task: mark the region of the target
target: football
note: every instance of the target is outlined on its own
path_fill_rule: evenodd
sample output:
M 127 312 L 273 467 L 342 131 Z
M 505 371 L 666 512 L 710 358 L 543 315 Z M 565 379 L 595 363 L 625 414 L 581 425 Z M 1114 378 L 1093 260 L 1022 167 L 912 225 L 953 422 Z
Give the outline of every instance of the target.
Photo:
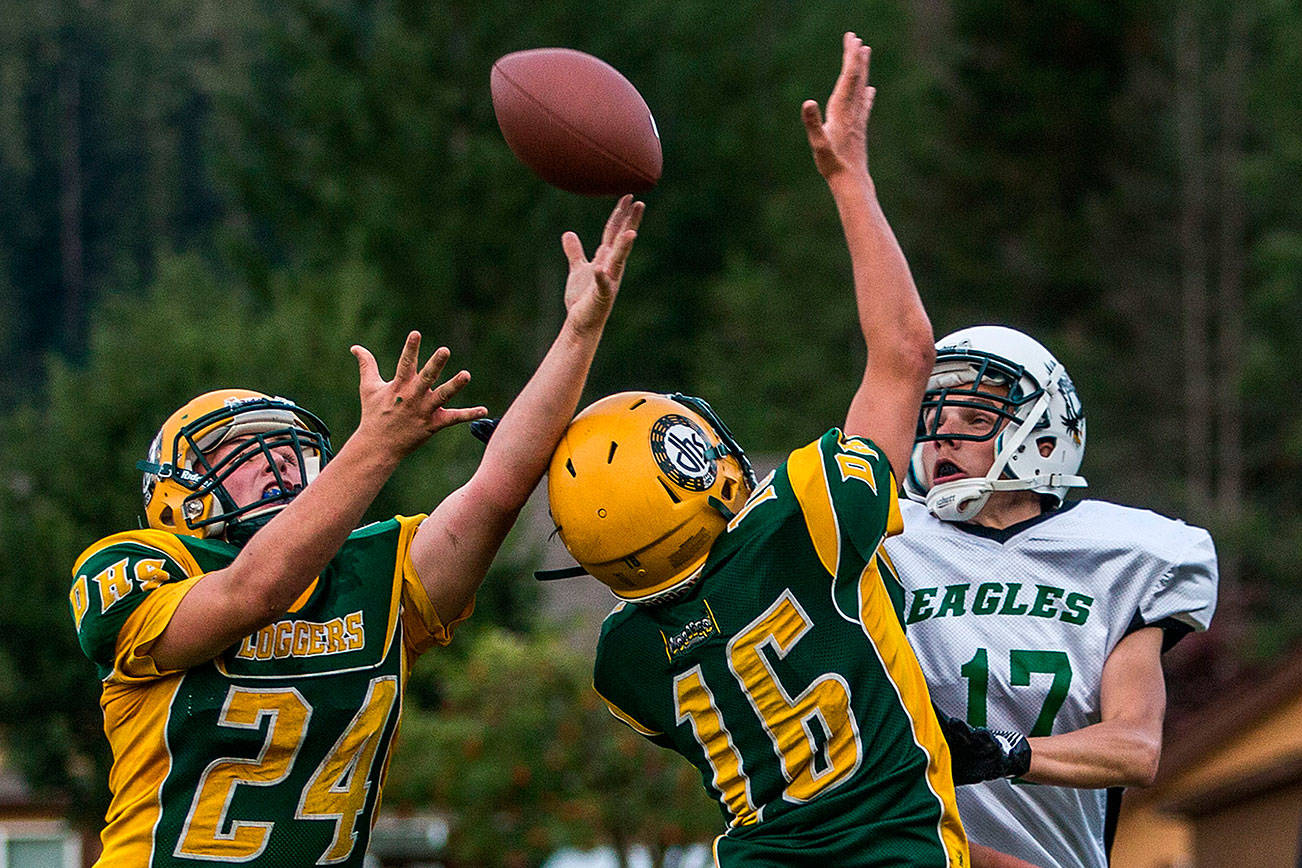
M 565 191 L 591 196 L 620 195 L 648 190 L 658 182 L 662 168 L 662 151 L 657 127 L 648 106 L 636 88 L 614 67 L 591 55 L 569 48 L 539 48 L 506 54 L 495 62 L 491 71 L 491 99 L 503 137 L 514 155 L 546 182 Z

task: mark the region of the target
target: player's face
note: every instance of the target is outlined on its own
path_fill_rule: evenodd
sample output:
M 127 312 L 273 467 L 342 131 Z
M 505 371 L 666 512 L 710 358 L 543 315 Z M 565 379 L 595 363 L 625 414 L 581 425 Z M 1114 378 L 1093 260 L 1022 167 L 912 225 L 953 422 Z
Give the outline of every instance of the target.
M 943 439 L 928 441 L 923 444 L 924 481 L 928 489 L 935 485 L 964 478 L 982 477 L 989 471 L 995 460 L 995 436 L 980 440 L 956 439 Z M 994 411 L 972 406 L 950 407 L 941 407 L 936 430 L 938 434 L 971 435 L 987 436 L 1005 423 Z M 929 417 L 925 420 L 929 426 L 933 419 Z
M 246 506 L 281 493 L 281 484 L 265 454 L 260 452 L 236 467 L 222 483 L 237 508 Z M 271 450 L 275 464 L 285 485 L 296 488 L 302 485 L 302 472 L 292 446 L 281 446 Z M 205 457 L 215 467 L 222 459 L 249 441 L 245 439 L 223 444 Z

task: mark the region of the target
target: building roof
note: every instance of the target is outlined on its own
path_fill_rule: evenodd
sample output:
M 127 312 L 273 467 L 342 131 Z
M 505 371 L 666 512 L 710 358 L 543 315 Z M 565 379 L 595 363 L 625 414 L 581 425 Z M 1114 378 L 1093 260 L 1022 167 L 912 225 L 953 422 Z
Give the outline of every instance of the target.
M 1302 782 L 1302 647 L 1267 668 L 1246 672 L 1222 687 L 1207 686 L 1214 694 L 1200 708 L 1184 714 L 1169 730 L 1159 775 L 1153 787 L 1132 793 L 1138 801 L 1161 803 L 1166 809 L 1196 815 L 1266 792 Z

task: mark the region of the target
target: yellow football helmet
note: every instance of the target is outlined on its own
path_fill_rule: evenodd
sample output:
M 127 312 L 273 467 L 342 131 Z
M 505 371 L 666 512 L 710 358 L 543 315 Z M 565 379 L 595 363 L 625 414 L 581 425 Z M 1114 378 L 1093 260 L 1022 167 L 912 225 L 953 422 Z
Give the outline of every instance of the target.
M 622 599 L 644 603 L 663 602 L 690 586 L 703 568 L 713 542 L 748 498 L 756 483 L 750 463 L 722 421 L 703 400 L 677 394 L 665 395 L 648 392 L 623 392 L 603 398 L 581 412 L 565 432 L 551 460 L 548 485 L 551 513 L 560 537 L 579 565 Z
M 319 418 L 288 400 L 245 389 L 212 390 L 191 400 L 168 418 L 152 442 L 147 459 L 136 463 L 143 474 L 143 499 L 149 527 L 200 538 L 228 536 L 241 521 L 254 529 L 293 499 L 331 457 L 328 429 Z M 275 474 L 277 485 L 260 502 L 236 505 L 222 483 L 242 463 L 259 460 L 266 462 Z M 291 447 L 301 470 L 302 485 L 293 486 L 286 483 L 271 450 Z M 241 440 L 242 444 L 215 463 L 210 461 L 211 453 L 221 444 Z

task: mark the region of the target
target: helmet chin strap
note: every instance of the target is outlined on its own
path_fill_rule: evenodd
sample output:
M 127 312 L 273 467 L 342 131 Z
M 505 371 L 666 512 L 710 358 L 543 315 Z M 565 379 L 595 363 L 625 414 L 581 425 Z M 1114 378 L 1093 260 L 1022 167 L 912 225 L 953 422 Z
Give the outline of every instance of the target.
M 1083 476 L 1053 473 L 1039 475 L 1024 479 L 992 479 L 988 477 L 960 479 L 934 486 L 926 494 L 926 507 L 940 520 L 954 522 L 968 521 L 980 513 L 991 495 L 998 491 L 1030 490 L 1039 487 L 1083 487 L 1088 484 Z
M 960 479 L 933 486 L 926 494 L 926 506 L 939 520 L 955 522 L 968 521 L 980 513 L 993 492 L 1029 490 L 1039 487 L 1082 487 L 1088 485 L 1082 476 L 1056 473 L 1042 474 L 1027 478 L 1000 479 L 1011 457 L 1020 449 L 1047 408 L 1052 398 L 1052 393 L 1065 367 L 1059 362 L 1045 379 L 1049 384 L 1015 433 L 1002 448 L 984 477 Z

